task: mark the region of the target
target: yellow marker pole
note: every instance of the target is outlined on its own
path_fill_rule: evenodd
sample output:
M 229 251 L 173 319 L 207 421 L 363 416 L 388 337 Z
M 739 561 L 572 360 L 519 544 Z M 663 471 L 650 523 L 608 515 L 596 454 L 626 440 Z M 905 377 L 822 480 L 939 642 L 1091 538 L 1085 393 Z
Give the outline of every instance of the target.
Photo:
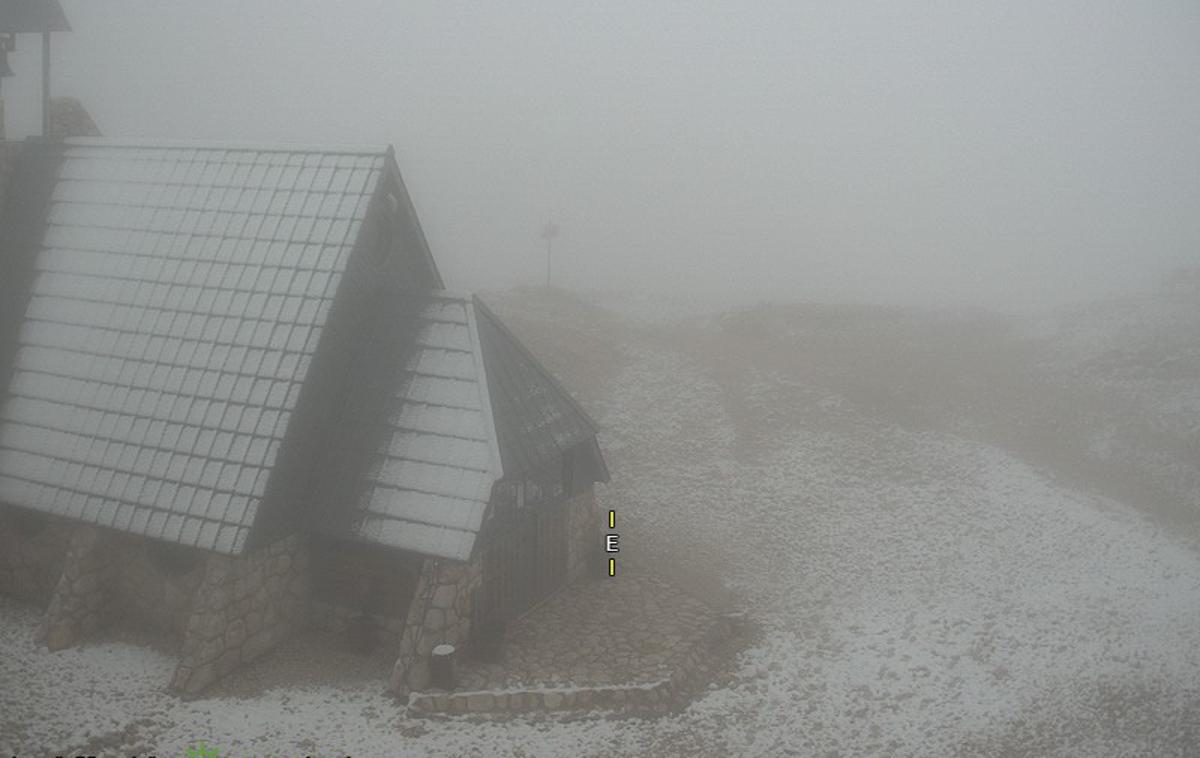
M 616 572 L 616 565 L 615 558 L 609 558 L 608 573 L 610 577 L 614 577 Z
M 615 528 L 615 521 L 616 517 L 615 510 L 610 510 L 608 513 L 608 528 L 613 529 Z

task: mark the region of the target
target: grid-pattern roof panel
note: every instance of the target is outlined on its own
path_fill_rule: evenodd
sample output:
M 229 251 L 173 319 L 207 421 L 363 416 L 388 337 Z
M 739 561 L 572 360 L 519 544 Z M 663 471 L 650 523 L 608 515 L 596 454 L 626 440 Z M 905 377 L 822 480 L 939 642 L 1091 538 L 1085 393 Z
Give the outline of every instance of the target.
M 69 145 L 55 189 L 28 309 L 21 330 L 10 395 L 0 415 L 0 500 L 153 537 L 231 553 L 241 551 L 255 516 L 372 192 L 387 159 L 386 151 L 330 152 L 196 145 L 141 147 L 82 140 Z
M 460 559 L 468 558 L 499 471 L 493 451 L 494 433 L 485 397 L 484 379 L 469 299 L 455 295 L 406 293 L 403 297 L 420 303 L 391 312 L 382 338 L 402 341 L 394 376 L 388 378 L 389 390 L 383 422 L 385 427 L 369 457 L 365 481 L 351 522 L 359 538 L 430 555 Z
M 489 309 L 477 302 L 478 332 L 494 417 L 494 424 L 504 471 L 511 477 L 533 471 L 559 460 L 561 455 L 577 445 L 595 437 L 597 430 L 594 423 L 566 391 Z
M 469 558 L 496 480 L 506 476 L 516 478 L 561 461 L 563 453 L 596 435 L 591 420 L 491 312 L 471 298 L 442 293 L 425 294 L 405 293 L 395 298 L 406 303 L 386 314 L 381 335 L 399 358 L 388 377 L 381 433 L 373 434 L 362 485 L 350 513 L 324 512 L 322 528 L 395 547 L 447 558 Z M 359 429 L 374 422 L 368 415 L 346 424 Z

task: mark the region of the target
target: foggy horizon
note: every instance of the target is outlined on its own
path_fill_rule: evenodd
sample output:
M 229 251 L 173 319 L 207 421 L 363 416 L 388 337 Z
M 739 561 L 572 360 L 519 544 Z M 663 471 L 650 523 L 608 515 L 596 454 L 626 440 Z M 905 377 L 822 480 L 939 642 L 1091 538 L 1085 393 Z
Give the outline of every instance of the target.
M 1200 1 L 1183 2 L 658 2 L 210 2 L 0 0 L 4 119 L 0 162 L 0 756 L 529 756 L 699 758 L 810 756 L 1199 757 L 1200 748 Z M 53 34 L 51 103 L 42 101 L 42 35 L 66 16 L 74 32 Z
M 329 17 L 325 3 L 218 3 L 189 7 L 117 0 L 102 5 L 63 0 L 74 32 L 55 35 L 53 95 L 79 98 L 107 137 L 336 144 L 391 143 L 449 288 L 491 289 L 543 282 L 545 248 L 539 232 L 549 220 L 562 226 L 554 251 L 555 284 L 571 288 L 651 290 L 760 299 L 1020 306 L 1150 293 L 1168 268 L 1200 261 L 1200 6 L 1179 2 L 1140 6 L 1074 3 L 907 7 L 762 3 L 747 11 L 710 4 L 523 4 L 492 8 L 462 5 L 354 3 Z M 9 61 L 17 75 L 3 82 L 10 139 L 39 129 L 39 44 L 26 35 Z

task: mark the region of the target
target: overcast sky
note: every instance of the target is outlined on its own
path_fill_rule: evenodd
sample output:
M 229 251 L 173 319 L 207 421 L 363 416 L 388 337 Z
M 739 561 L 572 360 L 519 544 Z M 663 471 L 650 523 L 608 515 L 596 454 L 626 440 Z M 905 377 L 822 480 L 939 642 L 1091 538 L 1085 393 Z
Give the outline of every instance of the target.
M 54 93 L 80 97 L 107 136 L 280 142 L 392 144 L 449 287 L 473 290 L 540 281 L 544 274 L 543 226 L 551 218 L 561 226 L 555 270 L 561 284 L 582 288 L 635 287 L 806 299 L 1021 303 L 1150 290 L 1165 266 L 1200 262 L 1200 4 L 1194 0 L 1107 2 L 664 2 L 518 2 L 235 0 L 179 3 L 156 0 L 61 0 L 75 31 L 56 39 Z M 36 129 L 37 40 L 23 37 L 12 63 L 20 77 L 5 80 L 10 137 Z

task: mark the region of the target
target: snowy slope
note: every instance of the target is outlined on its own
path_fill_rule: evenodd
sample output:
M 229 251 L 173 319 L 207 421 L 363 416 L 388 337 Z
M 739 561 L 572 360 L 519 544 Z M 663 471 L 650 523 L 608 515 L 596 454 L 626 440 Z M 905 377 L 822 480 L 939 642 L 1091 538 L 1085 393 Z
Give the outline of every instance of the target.
M 181 701 L 161 692 L 172 663 L 159 653 L 120 638 L 50 655 L 32 645 L 37 616 L 8 603 L 0 604 L 0 750 L 66 749 L 107 733 L 111 749 L 144 746 L 170 756 L 201 740 L 239 754 L 495 756 L 726 756 L 826 755 L 1195 756 L 1200 748 L 1200 557 L 1190 543 L 1132 504 L 1089 493 L 998 445 L 929 426 L 907 425 L 827 380 L 831 374 L 712 348 L 720 320 L 703 318 L 665 328 L 657 311 L 651 324 L 559 313 L 547 324 L 548 309 L 524 325 L 532 337 L 602 348 L 607 366 L 578 375 L 548 359 L 581 394 L 601 424 L 614 478 L 601 497 L 628 515 L 621 545 L 630 571 L 675 571 L 702 593 L 722 583 L 763 626 L 763 636 L 741 655 L 731 685 L 708 692 L 683 713 L 657 719 L 519 720 L 493 723 L 408 720 L 374 677 L 308 678 L 305 682 Z M 279 653 L 279 666 L 315 666 L 302 649 Z M 530 311 L 505 303 L 517 323 Z

